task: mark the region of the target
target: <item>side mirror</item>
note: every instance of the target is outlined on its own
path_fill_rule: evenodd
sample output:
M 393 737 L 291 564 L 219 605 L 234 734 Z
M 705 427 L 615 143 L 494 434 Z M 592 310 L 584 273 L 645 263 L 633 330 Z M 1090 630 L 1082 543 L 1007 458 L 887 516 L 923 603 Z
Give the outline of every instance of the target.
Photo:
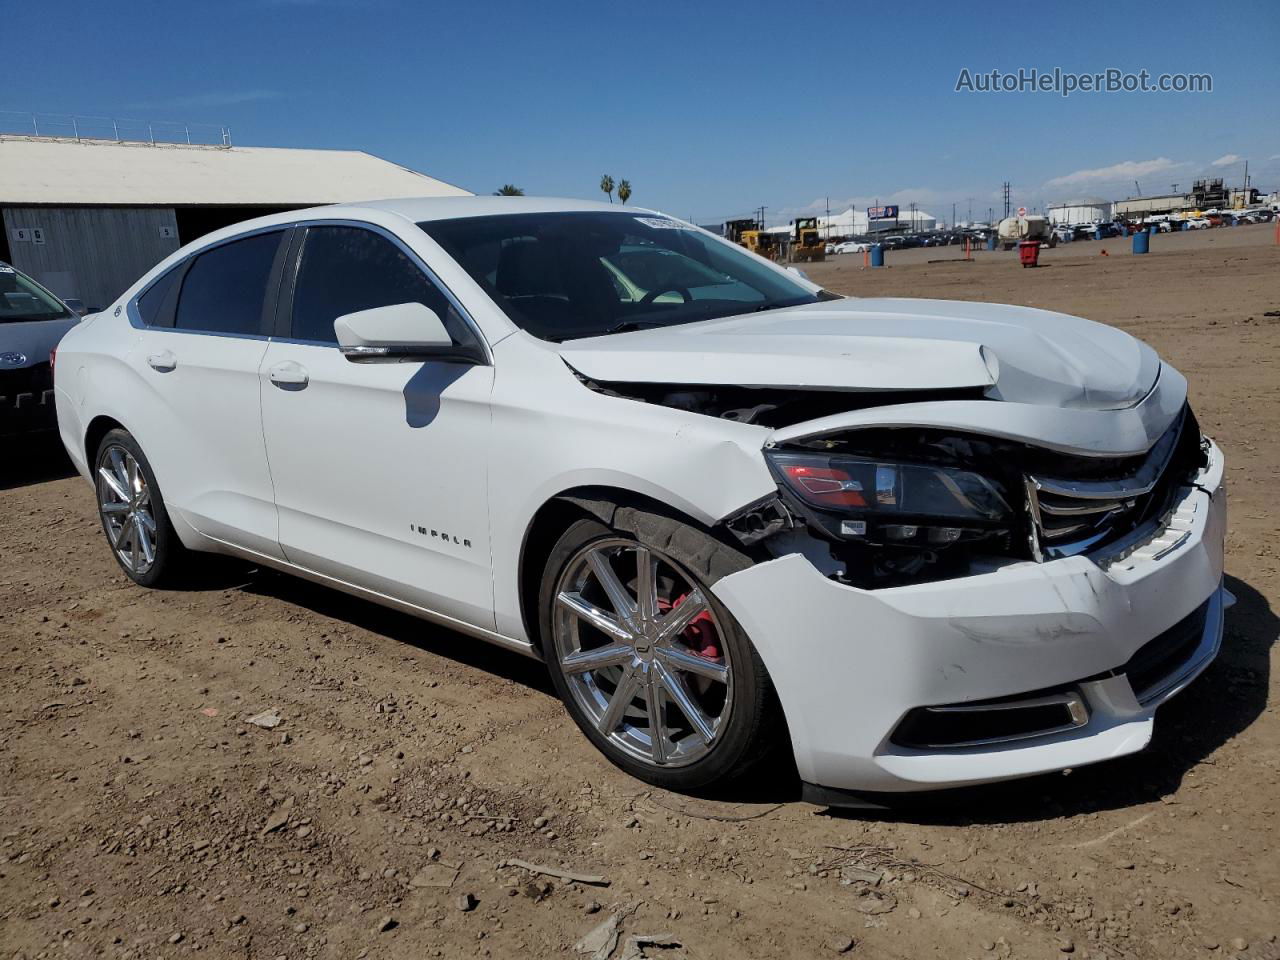
M 344 315 L 335 319 L 334 326 L 340 350 L 347 359 L 353 362 L 399 362 L 436 360 L 477 363 L 476 351 L 455 345 L 440 318 L 433 310 L 418 302 L 411 302 L 373 308 Z
M 787 266 L 787 271 L 799 277 L 804 280 L 809 280 L 807 273 L 803 270 L 794 266 Z

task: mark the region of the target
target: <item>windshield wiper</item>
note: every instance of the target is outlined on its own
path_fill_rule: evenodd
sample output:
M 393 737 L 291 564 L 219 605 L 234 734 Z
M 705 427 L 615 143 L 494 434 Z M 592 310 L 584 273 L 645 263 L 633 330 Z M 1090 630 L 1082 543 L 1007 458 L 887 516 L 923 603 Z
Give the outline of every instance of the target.
M 604 335 L 634 331 L 643 329 L 660 327 L 669 325 L 661 321 L 645 320 L 628 320 L 619 323 L 605 330 Z

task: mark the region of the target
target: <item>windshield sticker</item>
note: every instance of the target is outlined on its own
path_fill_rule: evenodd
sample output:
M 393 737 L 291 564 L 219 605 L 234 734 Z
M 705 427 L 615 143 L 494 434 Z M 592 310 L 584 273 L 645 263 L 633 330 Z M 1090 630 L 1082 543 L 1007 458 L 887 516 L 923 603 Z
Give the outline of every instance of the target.
M 665 229 L 688 230 L 696 229 L 693 226 L 666 218 L 642 217 L 633 218 L 640 223 L 656 229 Z

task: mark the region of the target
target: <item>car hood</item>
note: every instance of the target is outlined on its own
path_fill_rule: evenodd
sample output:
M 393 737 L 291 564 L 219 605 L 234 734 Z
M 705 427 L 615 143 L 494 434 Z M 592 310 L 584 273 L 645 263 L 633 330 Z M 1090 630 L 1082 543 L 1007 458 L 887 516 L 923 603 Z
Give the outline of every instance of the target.
M 15 354 L 26 358 L 21 362 L 0 362 L 0 369 L 31 366 L 48 361 L 50 352 L 59 342 L 63 336 L 80 321 L 76 318 L 65 319 L 7 322 L 0 322 L 0 356 Z
M 663 328 L 575 340 L 558 345 L 562 356 L 571 367 L 590 379 L 603 382 L 778 387 L 803 390 L 906 391 L 982 388 L 990 399 L 1091 411 L 1132 407 L 1152 389 L 1161 365 L 1153 349 L 1115 328 L 1063 314 L 1017 306 L 951 301 L 885 298 L 831 301 Z

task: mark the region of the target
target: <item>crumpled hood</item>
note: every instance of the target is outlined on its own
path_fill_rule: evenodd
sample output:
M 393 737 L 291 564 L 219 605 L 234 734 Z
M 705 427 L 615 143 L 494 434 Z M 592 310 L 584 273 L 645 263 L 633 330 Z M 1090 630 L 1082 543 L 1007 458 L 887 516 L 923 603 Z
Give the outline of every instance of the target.
M 78 318 L 7 322 L 0 322 L 0 354 L 20 354 L 26 358 L 25 362 L 18 364 L 0 363 L 0 370 L 31 366 L 48 361 L 50 352 L 67 332 L 80 322 Z
M 832 301 L 670 327 L 571 341 L 558 345 L 564 359 L 578 372 L 596 381 L 705 385 L 725 384 L 858 391 L 884 391 L 983 388 L 989 397 L 1013 402 L 1092 410 L 1123 408 L 1137 403 L 1154 385 L 1161 363 L 1152 348 L 1115 328 L 1063 314 L 1017 306 L 953 301 L 881 298 Z

